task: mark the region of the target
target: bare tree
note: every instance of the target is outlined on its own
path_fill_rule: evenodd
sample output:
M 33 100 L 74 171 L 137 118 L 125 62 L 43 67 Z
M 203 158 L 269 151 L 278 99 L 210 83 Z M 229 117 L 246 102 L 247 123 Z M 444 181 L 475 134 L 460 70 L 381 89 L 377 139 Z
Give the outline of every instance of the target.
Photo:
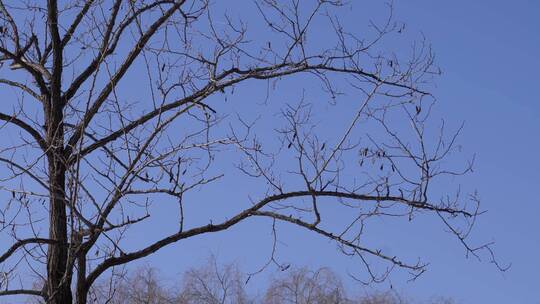
M 405 299 L 399 294 L 391 291 L 385 292 L 380 292 L 362 296 L 358 299 L 357 303 L 360 304 L 407 304 L 412 302 Z M 432 304 L 436 304 L 434 301 Z
M 235 264 L 218 265 L 215 257 L 211 256 L 206 265 L 196 268 L 190 268 L 182 274 L 181 284 L 168 284 L 161 279 L 156 269 L 148 266 L 142 267 L 131 273 L 121 272 L 111 280 L 101 280 L 92 288 L 91 293 L 95 303 L 128 304 L 160 303 L 165 304 L 171 303 L 178 304 L 225 304 L 234 303 L 243 304 L 256 303 L 253 298 L 247 295 L 244 275 Z
M 353 304 L 353 301 L 347 298 L 345 291 L 340 281 L 334 273 L 325 267 L 315 271 L 311 271 L 306 268 L 291 270 L 284 276 L 273 281 L 267 291 L 264 299 L 264 303 L 269 304 L 291 303 L 298 304 Z
M 347 291 L 343 285 L 339 276 L 328 268 L 321 268 L 315 271 L 305 267 L 299 268 L 292 268 L 282 272 L 275 273 L 269 284 L 261 289 L 262 296 L 254 296 L 247 291 L 246 276 L 235 263 L 218 265 L 214 256 L 208 259 L 207 264 L 197 268 L 191 268 L 183 273 L 180 288 L 170 287 L 159 276 L 155 268 L 146 266 L 138 269 L 132 273 L 123 274 L 111 282 L 104 282 L 92 287 L 96 303 L 127 304 L 160 303 L 169 304 L 208 304 L 225 303 L 300 304 L 410 304 L 414 303 L 445 304 L 457 303 L 449 298 L 437 297 L 425 302 L 421 302 L 410 300 L 394 290 L 383 292 L 369 291 L 360 296 L 351 296 L 351 290 Z
M 0 0 L 0 80 L 2 99 L 1 187 L 4 196 L 0 216 L 2 244 L 8 244 L 0 255 L 0 295 L 28 295 L 40 297 L 48 303 L 86 303 L 93 284 L 104 274 L 114 275 L 117 268 L 144 257 L 180 240 L 225 230 L 249 218 L 270 219 L 270 224 L 286 223 L 336 242 L 345 254 L 357 256 L 368 272 L 367 281 L 382 281 L 393 267 L 405 268 L 415 277 L 425 270 L 424 262 L 407 262 L 364 243 L 360 237 L 369 217 L 410 217 L 420 213 L 438 217 L 464 246 L 467 252 L 476 255 L 483 248 L 491 255 L 490 244 L 474 247 L 465 241 L 479 209 L 477 197 L 446 196 L 441 200 L 429 190 L 441 177 L 459 175 L 470 171 L 468 164 L 460 171 L 445 167 L 445 159 L 456 151 L 456 132 L 446 136 L 444 126 L 431 126 L 428 119 L 434 100 L 429 91 L 431 78 L 438 73 L 429 45 L 424 40 L 414 43 L 411 52 L 392 51 L 386 42 L 405 31 L 403 26 L 392 18 L 392 6 L 388 5 L 389 17 L 383 21 L 372 20 L 362 35 L 341 25 L 340 16 L 350 5 L 338 0 L 298 1 L 255 0 L 252 5 L 259 16 L 248 25 L 221 2 L 213 5 L 204 0 L 138 0 L 14 1 Z M 347 105 L 350 122 L 340 134 L 325 134 L 317 122 L 318 104 L 307 100 L 281 105 L 281 117 L 272 126 L 276 133 L 260 132 L 255 115 L 249 118 L 229 108 L 224 100 L 237 98 L 242 89 L 264 81 L 270 96 L 278 80 L 284 82 L 289 78 L 316 81 L 328 98 L 328 105 Z M 239 172 L 260 181 L 261 188 L 250 194 L 252 200 L 233 206 L 221 216 L 189 213 L 194 190 L 225 179 L 222 150 L 234 154 Z M 163 235 L 148 236 L 138 248 L 127 247 L 131 229 L 149 224 L 158 209 L 177 210 L 176 227 Z M 334 225 L 324 213 L 330 209 L 346 209 L 351 218 Z M 372 258 L 388 264 L 388 268 L 380 273 L 371 268 Z M 36 278 L 43 283 L 43 290 L 29 287 Z M 315 39 L 322 30 L 327 31 L 324 44 Z M 272 112 L 262 104 L 261 113 Z M 343 100 L 355 100 L 352 107 Z M 205 217 L 205 222 L 189 219 Z M 239 175 L 226 173 L 234 180 Z
M 123 272 L 118 274 L 110 279 L 99 282 L 92 287 L 90 293 L 90 297 L 93 303 L 126 304 L 142 304 L 146 303 L 165 304 L 179 303 L 178 302 L 173 291 L 167 288 L 166 285 L 159 276 L 157 269 L 147 266 L 136 269 L 134 272 L 127 274 Z
M 176 303 L 189 304 L 232 304 L 234 303 L 243 304 L 256 303 L 247 294 L 245 287 L 245 281 L 244 276 L 235 264 L 218 265 L 215 258 L 211 257 L 205 267 L 190 269 L 183 274 L 183 285 L 180 293 L 177 297 Z

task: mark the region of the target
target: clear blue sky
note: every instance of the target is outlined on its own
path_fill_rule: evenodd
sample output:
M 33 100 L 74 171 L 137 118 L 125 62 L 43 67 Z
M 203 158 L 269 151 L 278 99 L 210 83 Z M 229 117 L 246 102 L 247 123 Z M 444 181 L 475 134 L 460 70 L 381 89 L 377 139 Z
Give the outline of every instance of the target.
M 490 211 L 480 218 L 475 234 L 479 240 L 496 240 L 496 254 L 503 263 L 512 263 L 511 269 L 505 273 L 498 272 L 494 266 L 471 258 L 466 259 L 460 245 L 438 225 L 429 222 L 419 224 L 413 229 L 422 235 L 412 241 L 389 240 L 388 246 L 394 252 L 407 255 L 424 257 L 430 264 L 429 271 L 414 283 L 406 283 L 407 277 L 398 273 L 391 277 L 390 281 L 377 287 L 381 289 L 387 288 L 391 282 L 394 287 L 413 297 L 425 299 L 433 295 L 451 296 L 463 303 L 540 303 L 540 290 L 538 275 L 540 271 L 540 240 L 539 201 L 535 192 L 540 184 L 540 161 L 536 154 L 540 147 L 540 122 L 537 117 L 540 113 L 540 99 L 536 90 L 540 84 L 540 33 L 540 2 L 523 0 L 513 1 L 443 1 L 412 0 L 396 2 L 396 18 L 407 23 L 409 33 L 423 33 L 431 42 L 444 75 L 436 80 L 437 87 L 433 91 L 437 97 L 439 114 L 451 122 L 465 121 L 465 129 L 460 141 L 468 154 L 476 153 L 475 172 L 461 181 L 468 187 L 479 190 L 484 208 Z M 186 267 L 203 263 L 207 253 L 212 252 L 218 255 L 221 262 L 238 261 L 246 271 L 254 270 L 264 262 L 271 248 L 269 224 L 250 221 L 230 231 L 177 244 L 161 251 L 154 257 L 144 261 L 162 269 L 164 275 L 173 278 Z M 355 262 L 340 255 L 333 244 L 321 239 L 311 239 L 309 234 L 283 227 L 279 252 L 280 260 L 313 267 L 329 266 L 343 275 L 355 269 Z M 376 238 L 398 228 L 389 222 L 377 229 L 367 230 L 371 237 Z M 366 12 L 361 1 L 354 1 L 355 10 L 366 15 L 372 2 L 366 2 Z M 352 24 L 359 21 L 363 27 L 367 21 L 359 18 L 343 20 Z M 215 190 L 232 195 L 230 188 L 217 186 Z M 363 291 L 363 287 L 347 282 L 347 287 Z M 264 275 L 250 283 L 256 285 L 264 280 Z M 251 11 L 249 6 L 240 7 L 248 15 Z M 261 232 L 264 238 L 255 241 Z

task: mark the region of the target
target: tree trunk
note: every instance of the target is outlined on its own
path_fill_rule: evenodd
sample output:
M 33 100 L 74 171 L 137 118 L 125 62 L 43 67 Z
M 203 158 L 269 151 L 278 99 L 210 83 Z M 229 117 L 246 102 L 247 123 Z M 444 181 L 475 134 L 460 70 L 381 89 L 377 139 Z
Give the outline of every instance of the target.
M 48 153 L 48 159 L 50 204 L 49 217 L 50 224 L 49 233 L 49 238 L 57 242 L 48 246 L 47 269 L 47 294 L 49 298 L 49 303 L 56 304 L 65 303 L 72 303 L 71 282 L 71 274 L 66 271 L 68 260 L 68 243 L 65 184 L 66 180 L 66 169 L 63 146 L 64 138 L 62 109 L 59 102 L 52 101 L 49 118 L 47 123 L 48 127 L 47 134 L 50 150 Z
M 76 303 L 79 304 L 86 304 L 87 302 L 87 298 L 88 290 L 86 282 L 86 257 L 85 252 L 82 252 L 78 259 L 77 285 L 76 294 Z
M 56 0 L 47 0 L 48 22 L 51 38 L 53 59 L 49 91 L 50 97 L 44 105 L 45 120 L 47 135 L 48 148 L 47 152 L 49 176 L 50 209 L 49 214 L 49 238 L 57 242 L 48 246 L 47 267 L 47 289 L 48 303 L 55 304 L 65 304 L 72 303 L 71 282 L 71 269 L 67 269 L 68 265 L 68 240 L 66 206 L 66 167 L 64 147 L 64 115 L 63 111 L 64 105 L 62 98 L 62 80 L 63 48 L 58 28 L 58 9 Z

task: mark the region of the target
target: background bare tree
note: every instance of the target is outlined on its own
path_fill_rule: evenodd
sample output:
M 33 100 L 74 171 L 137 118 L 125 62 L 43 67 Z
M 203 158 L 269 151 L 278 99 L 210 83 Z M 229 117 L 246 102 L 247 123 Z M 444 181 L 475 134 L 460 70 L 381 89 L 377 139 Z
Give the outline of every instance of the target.
M 133 272 L 128 274 L 124 273 L 119 273 L 111 279 L 99 282 L 92 287 L 90 293 L 91 303 L 130 304 L 137 304 L 150 303 L 163 304 L 178 303 L 177 298 L 174 292 L 166 287 L 155 268 L 145 266 L 137 269 Z
M 357 292 L 347 291 L 338 276 L 328 268 L 313 270 L 304 267 L 300 268 L 292 268 L 282 272 L 276 273 L 267 286 L 257 291 L 248 292 L 246 280 L 248 276 L 243 273 L 236 264 L 219 265 L 212 256 L 206 265 L 198 268 L 192 268 L 183 273 L 182 282 L 178 288 L 163 281 L 155 269 L 146 266 L 117 278 L 113 283 L 98 284 L 92 291 L 102 294 L 97 297 L 96 303 L 127 304 L 159 303 L 168 304 L 218 304 L 235 303 L 294 304 L 411 304 L 415 303 L 434 304 L 452 304 L 456 302 L 449 298 L 435 298 L 426 302 L 409 300 L 404 296 L 395 291 L 379 292 L 373 291 L 365 292 L 361 295 L 352 296 Z
M 343 27 L 339 17 L 349 5 L 337 0 L 299 1 L 258 0 L 252 3 L 256 18 L 247 23 L 220 2 L 213 5 L 204 0 L 142 0 L 14 1 L 0 0 L 0 83 L 3 96 L 0 157 L 3 197 L 0 216 L 3 250 L 0 254 L 0 295 L 33 295 L 51 303 L 86 303 L 93 284 L 104 275 L 114 276 L 118 267 L 152 254 L 166 246 L 185 239 L 230 228 L 249 218 L 269 219 L 275 234 L 277 223 L 286 223 L 336 242 L 345 254 L 357 256 L 368 274 L 360 278 L 366 282 L 383 280 L 394 267 L 405 268 L 415 277 L 425 271 L 425 262 L 406 261 L 363 242 L 361 236 L 370 217 L 403 217 L 411 220 L 419 213 L 439 218 L 471 255 L 482 249 L 492 256 L 489 244 L 473 247 L 466 239 L 478 213 L 478 198 L 443 193 L 443 199 L 430 191 L 439 179 L 469 172 L 469 164 L 458 170 L 447 168 L 445 160 L 455 152 L 458 131 L 447 136 L 443 125 L 430 125 L 428 120 L 434 100 L 429 92 L 431 78 L 438 73 L 429 45 L 423 40 L 414 43 L 411 52 L 392 52 L 390 40 L 403 32 L 405 27 L 393 20 L 391 4 L 387 20 L 372 20 L 363 35 Z M 197 188 L 239 178 L 224 164 L 235 163 L 238 172 L 261 182 L 245 202 L 230 205 L 225 213 L 193 213 Z M 270 102 L 272 94 L 280 92 L 277 82 L 289 79 L 315 82 L 314 90 L 325 92 L 326 106 L 345 107 L 347 116 L 334 123 L 341 132 L 332 132 L 320 123 L 321 101 Z M 255 110 L 241 111 L 230 106 L 227 100 L 242 101 L 246 110 L 257 105 L 244 90 L 261 82 L 266 84 L 267 103 L 259 105 L 260 120 Z M 164 224 L 163 214 L 177 213 L 172 225 L 132 246 L 129 242 L 149 225 Z M 333 210 L 346 210 L 347 218 L 332 221 Z M 375 260 L 388 265 L 379 272 L 371 266 Z M 31 289 L 30 281 L 43 281 L 43 289 Z M 329 39 L 316 41 L 323 30 Z M 269 262 L 277 263 L 273 251 Z
M 144 266 L 133 272 L 120 273 L 112 280 L 103 280 L 97 283 L 91 290 L 91 295 L 95 303 L 128 304 L 158 303 L 191 304 L 231 304 L 235 303 L 242 304 L 257 303 L 254 297 L 249 297 L 245 288 L 246 279 L 236 264 L 218 265 L 215 257 L 211 256 L 206 265 L 198 268 L 193 267 L 184 272 L 180 284 L 171 286 L 162 280 L 155 268 Z
M 287 273 L 284 277 L 274 280 L 266 292 L 264 303 L 270 304 L 287 303 L 309 304 L 354 303 L 346 297 L 344 289 L 340 281 L 333 272 L 326 268 L 322 268 L 315 271 L 311 271 L 306 268 L 302 268 Z
M 245 279 L 243 275 L 235 264 L 218 265 L 215 258 L 211 256 L 206 267 L 198 268 L 192 268 L 183 274 L 183 283 L 181 291 L 178 296 L 177 303 L 194 304 L 232 304 L 234 303 L 243 304 L 256 303 L 249 298 L 245 289 Z

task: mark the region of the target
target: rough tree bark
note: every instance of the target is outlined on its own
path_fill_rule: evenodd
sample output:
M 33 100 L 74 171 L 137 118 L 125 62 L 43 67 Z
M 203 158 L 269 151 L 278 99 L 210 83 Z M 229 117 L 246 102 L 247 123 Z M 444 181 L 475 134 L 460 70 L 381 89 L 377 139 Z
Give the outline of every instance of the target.
M 56 0 L 47 0 L 47 23 L 50 33 L 53 58 L 50 83 L 48 88 L 49 96 L 44 104 L 46 132 L 46 140 L 49 147 L 47 153 L 50 196 L 49 227 L 49 238 L 56 243 L 49 246 L 47 256 L 47 278 L 46 288 L 50 303 L 72 303 L 71 284 L 71 273 L 66 271 L 68 267 L 68 231 L 66 210 L 67 206 L 66 187 L 66 161 L 64 153 L 64 103 L 62 99 L 62 84 L 63 50 L 60 35 L 58 31 L 58 6 Z

